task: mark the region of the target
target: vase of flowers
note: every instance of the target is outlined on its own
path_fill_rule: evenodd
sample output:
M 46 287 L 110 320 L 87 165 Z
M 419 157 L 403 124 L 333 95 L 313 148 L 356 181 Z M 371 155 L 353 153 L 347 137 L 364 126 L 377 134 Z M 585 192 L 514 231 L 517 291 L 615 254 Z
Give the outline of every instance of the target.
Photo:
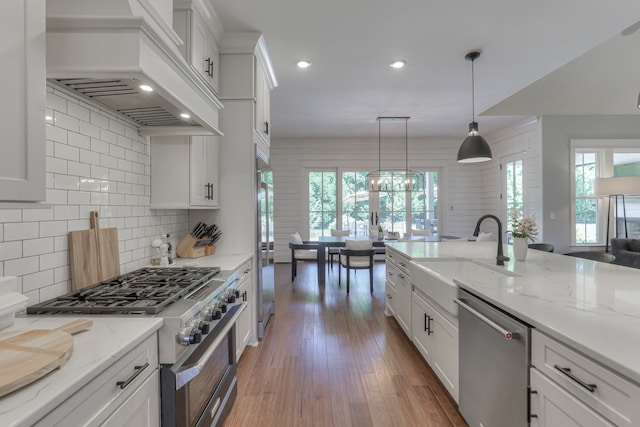
M 512 213 L 510 220 L 512 236 L 514 237 L 513 248 L 514 256 L 517 261 L 522 261 L 526 260 L 528 249 L 528 245 L 529 241 L 534 242 L 538 233 L 536 220 L 530 217 L 526 218 L 519 218 L 518 211 Z

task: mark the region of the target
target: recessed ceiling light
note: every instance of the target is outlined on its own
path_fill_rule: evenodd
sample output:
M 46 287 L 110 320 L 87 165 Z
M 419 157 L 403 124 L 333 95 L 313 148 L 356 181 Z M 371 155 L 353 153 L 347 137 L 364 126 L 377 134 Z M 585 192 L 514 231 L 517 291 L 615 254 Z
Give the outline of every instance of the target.
M 311 62 L 310 61 L 302 60 L 300 61 L 298 61 L 297 64 L 298 67 L 303 69 L 307 68 L 311 66 Z
M 147 92 L 152 92 L 153 90 L 153 88 L 151 86 L 142 84 L 144 85 L 142 85 L 139 86 L 140 89 Z
M 406 61 L 404 60 L 397 60 L 395 61 L 394 61 L 389 65 L 393 68 L 398 69 L 402 68 L 406 65 Z
M 181 113 L 180 116 L 181 118 L 188 119 L 190 118 L 190 115 L 186 113 Z

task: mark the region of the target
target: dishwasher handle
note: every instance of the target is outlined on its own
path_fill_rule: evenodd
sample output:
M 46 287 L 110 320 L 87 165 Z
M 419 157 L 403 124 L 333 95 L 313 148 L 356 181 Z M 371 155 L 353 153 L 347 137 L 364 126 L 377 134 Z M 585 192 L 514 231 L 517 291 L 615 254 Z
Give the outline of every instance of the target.
M 470 306 L 463 300 L 457 298 L 453 298 L 453 302 L 457 304 L 469 312 L 483 322 L 502 335 L 503 335 L 506 340 L 510 340 L 518 337 L 518 334 L 519 333 L 507 330 L 490 319 Z

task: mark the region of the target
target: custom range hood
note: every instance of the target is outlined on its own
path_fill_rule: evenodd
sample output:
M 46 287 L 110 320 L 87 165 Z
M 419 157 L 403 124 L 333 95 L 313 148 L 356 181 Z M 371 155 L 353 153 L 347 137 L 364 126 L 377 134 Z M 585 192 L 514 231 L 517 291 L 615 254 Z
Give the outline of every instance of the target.
M 167 0 L 47 0 L 47 79 L 52 83 L 77 92 L 123 115 L 137 123 L 141 133 L 150 135 L 171 133 L 223 135 L 218 129 L 218 112 L 223 106 L 208 85 L 201 81 L 185 60 L 177 46 L 184 43 L 172 29 L 173 1 Z

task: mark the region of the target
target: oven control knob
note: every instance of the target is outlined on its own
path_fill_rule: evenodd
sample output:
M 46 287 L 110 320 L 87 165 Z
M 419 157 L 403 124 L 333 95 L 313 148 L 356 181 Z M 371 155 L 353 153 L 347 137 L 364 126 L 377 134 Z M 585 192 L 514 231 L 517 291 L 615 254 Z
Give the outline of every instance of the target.
M 221 319 L 222 315 L 222 313 L 221 309 L 216 309 L 215 311 L 214 309 L 212 316 L 212 320 L 216 320 Z
M 202 335 L 205 335 L 209 333 L 210 331 L 210 323 L 203 321 L 201 321 L 199 327 L 200 332 L 201 330 Z
M 236 298 L 235 294 L 232 293 L 228 295 L 227 300 L 228 303 L 235 303 L 236 299 Z
M 233 291 L 234 294 L 236 299 L 240 297 L 240 291 L 236 289 L 236 290 Z
M 220 304 L 220 309 L 222 313 L 226 313 L 227 311 L 227 304 L 223 303 Z
M 197 329 L 193 329 L 190 335 L 190 344 L 196 344 L 201 342 L 202 338 L 202 333 Z

